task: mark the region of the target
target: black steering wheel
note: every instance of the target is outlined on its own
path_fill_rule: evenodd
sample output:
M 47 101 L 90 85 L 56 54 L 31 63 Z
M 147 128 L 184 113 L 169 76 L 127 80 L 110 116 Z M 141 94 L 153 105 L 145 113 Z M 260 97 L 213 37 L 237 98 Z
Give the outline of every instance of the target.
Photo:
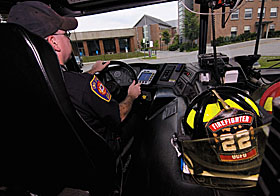
M 128 88 L 133 81 L 134 79 L 136 84 L 138 82 L 136 74 L 133 68 L 129 65 L 121 61 L 110 61 L 110 64 L 104 69 L 99 73 L 98 77 L 110 92 L 111 93 L 113 98 L 119 102 L 119 103 L 124 100 L 127 95 L 127 92 Z

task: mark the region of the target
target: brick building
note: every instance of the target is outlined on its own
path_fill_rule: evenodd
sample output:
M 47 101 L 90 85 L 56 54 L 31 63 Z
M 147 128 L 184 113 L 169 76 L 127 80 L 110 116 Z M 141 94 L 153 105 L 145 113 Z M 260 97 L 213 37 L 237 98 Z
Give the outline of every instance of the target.
M 227 22 L 225 28 L 221 28 L 221 17 L 222 9 L 215 10 L 215 13 L 219 13 L 215 17 L 216 23 L 215 21 L 216 38 L 221 37 L 227 37 L 236 36 L 246 32 L 250 32 L 252 33 L 257 32 L 259 21 L 261 5 L 261 0 L 243 0 L 242 4 L 238 8 L 234 13 L 232 13 Z M 279 14 L 280 6 L 280 0 L 265 0 L 265 8 L 263 17 L 262 32 L 262 37 L 267 37 L 269 32 L 276 31 L 280 31 L 280 18 Z M 184 28 L 183 22 L 184 20 L 184 8 L 183 3 L 191 9 L 199 13 L 200 4 L 194 4 L 195 0 L 192 1 L 192 5 L 191 3 L 186 4 L 186 0 L 178 0 L 178 6 L 179 24 L 179 28 L 180 36 L 183 36 Z M 208 30 L 208 34 L 207 38 L 208 43 L 211 41 L 212 37 L 211 17 L 209 15 Z M 226 8 L 226 19 L 228 16 L 229 8 Z
M 136 24 L 133 28 L 122 29 L 106 30 L 99 31 L 79 32 L 73 32 L 70 37 L 72 44 L 73 50 L 75 55 L 81 54 L 83 56 L 89 56 L 118 53 L 125 52 L 133 52 L 142 48 L 143 37 L 147 42 L 146 47 L 149 47 L 149 41 L 153 41 L 155 49 L 167 50 L 167 47 L 161 39 L 161 34 L 164 30 L 168 30 L 171 37 L 171 43 L 174 36 L 176 32 L 176 25 L 174 28 L 174 21 L 169 21 L 173 23 L 171 24 L 150 16 L 144 15 Z M 156 42 L 158 43 L 158 47 L 155 47 Z M 175 22 L 177 24 L 176 19 Z
M 154 48 L 162 50 L 167 50 L 168 46 L 162 41 L 162 32 L 167 30 L 169 32 L 171 39 L 170 43 L 172 43 L 172 40 L 175 35 L 177 30 L 175 26 L 168 22 L 165 22 L 157 18 L 151 17 L 153 16 L 144 15 L 134 26 L 135 29 L 136 27 L 136 37 L 138 48 L 141 48 L 141 41 L 142 43 L 144 38 L 146 43 L 147 43 L 146 47 L 149 47 L 149 41 L 153 41 Z M 156 48 L 155 43 L 158 43 Z
M 248 0 L 243 2 L 239 9 L 236 12 L 232 13 L 227 23 L 226 24 L 226 28 L 221 28 L 221 15 L 216 15 L 216 37 L 223 36 L 223 37 L 228 36 L 234 36 L 239 35 L 246 32 L 257 32 L 258 27 L 261 8 L 261 0 Z M 265 2 L 263 18 L 262 23 L 262 34 L 261 34 L 263 38 L 268 36 L 268 31 L 280 31 L 280 15 L 279 17 L 280 1 L 278 0 L 266 0 Z M 221 13 L 221 8 L 215 12 Z M 226 14 L 226 18 L 227 16 L 229 14 Z
M 133 28 L 121 29 L 105 30 L 99 31 L 77 32 L 73 31 L 70 37 L 72 45 L 73 51 L 75 55 L 88 56 L 100 55 L 116 53 L 127 52 L 133 52 L 136 50 L 144 49 L 142 47 L 143 38 L 145 38 L 148 44 L 145 46 L 149 48 L 149 41 L 153 41 L 154 49 L 167 50 L 168 46 L 162 41 L 161 34 L 164 30 L 168 31 L 171 37 L 171 43 L 177 31 L 177 20 L 169 21 L 165 22 L 157 18 L 148 15 L 144 15 L 134 26 Z M 0 23 L 6 21 L 7 15 L 0 15 Z
M 130 28 L 128 29 L 122 29 L 108 30 L 98 31 L 80 32 L 76 32 L 72 33 L 70 39 L 71 39 L 73 48 L 75 55 L 82 54 L 80 55 L 90 56 L 116 53 L 125 52 L 134 52 L 136 48 L 135 43 L 136 43 L 135 36 L 135 28 Z

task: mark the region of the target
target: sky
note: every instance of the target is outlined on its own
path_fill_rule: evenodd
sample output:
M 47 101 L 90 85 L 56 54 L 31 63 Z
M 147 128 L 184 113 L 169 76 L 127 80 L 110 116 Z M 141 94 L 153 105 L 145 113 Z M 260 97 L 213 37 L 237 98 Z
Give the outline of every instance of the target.
M 126 9 L 124 10 L 116 11 L 100 14 L 90 16 L 78 17 L 78 26 L 75 32 L 92 31 L 106 30 L 115 29 L 132 28 L 142 17 L 144 14 L 166 21 L 178 19 L 178 1 L 164 3 L 134 8 Z

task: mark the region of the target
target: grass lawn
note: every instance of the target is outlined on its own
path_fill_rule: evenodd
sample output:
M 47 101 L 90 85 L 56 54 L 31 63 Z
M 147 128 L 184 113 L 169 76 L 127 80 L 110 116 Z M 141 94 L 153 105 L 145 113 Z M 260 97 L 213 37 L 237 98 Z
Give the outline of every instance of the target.
M 128 53 L 124 53 L 108 54 L 104 55 L 88 56 L 83 56 L 82 58 L 83 62 L 94 62 L 99 60 L 103 61 L 114 60 L 130 58 L 140 57 L 144 56 L 144 54 L 140 52 L 130 52 Z
M 157 59 L 157 57 L 156 56 L 152 56 L 150 57 L 146 56 L 142 59 Z
M 258 61 L 261 66 L 261 68 L 267 68 L 275 64 L 280 62 L 280 60 L 277 61 L 267 62 L 267 60 L 278 59 L 280 59 L 280 56 L 262 56 Z M 280 64 L 276 66 L 273 68 L 280 67 Z

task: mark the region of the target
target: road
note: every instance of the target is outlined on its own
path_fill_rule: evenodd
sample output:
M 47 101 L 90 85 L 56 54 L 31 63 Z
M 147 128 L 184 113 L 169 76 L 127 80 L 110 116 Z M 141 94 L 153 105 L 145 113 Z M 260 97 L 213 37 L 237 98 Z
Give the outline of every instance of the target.
M 168 51 L 167 51 L 157 51 L 157 59 L 146 59 L 138 58 L 126 59 L 120 60 L 129 63 L 150 63 L 154 64 L 161 63 L 184 63 L 197 62 L 197 57 L 198 53 L 197 51 L 191 52 Z M 235 56 L 244 55 L 249 55 L 254 53 L 255 45 L 255 40 L 250 41 L 239 43 L 217 47 L 217 51 L 227 55 L 231 58 Z M 264 56 L 280 56 L 280 38 L 271 38 L 269 39 L 261 39 L 260 42 L 258 53 Z M 83 70 L 87 70 L 91 68 L 92 62 L 84 66 Z M 212 53 L 212 47 L 207 45 L 207 53 Z

